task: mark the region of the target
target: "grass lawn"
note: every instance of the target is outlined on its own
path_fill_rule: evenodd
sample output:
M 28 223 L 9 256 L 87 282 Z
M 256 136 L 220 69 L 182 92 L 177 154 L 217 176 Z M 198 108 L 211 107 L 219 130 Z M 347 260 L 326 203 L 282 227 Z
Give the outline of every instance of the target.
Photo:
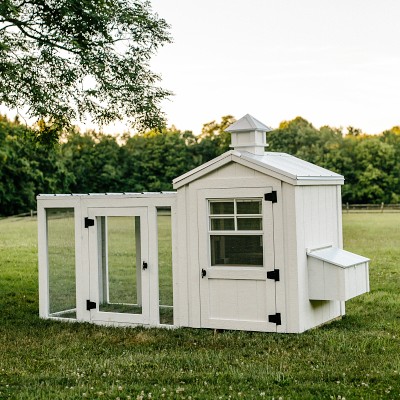
M 87 324 L 74 324 L 40 320 L 38 316 L 36 220 L 28 219 L 0 219 L 0 399 L 159 399 L 163 398 L 178 399 L 249 399 L 258 398 L 273 399 L 400 399 L 400 214 L 344 214 L 344 228 L 345 248 L 372 259 L 370 273 L 371 293 L 347 302 L 347 316 L 341 320 L 299 335 L 293 335 L 230 331 L 216 333 L 212 330 L 176 329 L 106 328 Z

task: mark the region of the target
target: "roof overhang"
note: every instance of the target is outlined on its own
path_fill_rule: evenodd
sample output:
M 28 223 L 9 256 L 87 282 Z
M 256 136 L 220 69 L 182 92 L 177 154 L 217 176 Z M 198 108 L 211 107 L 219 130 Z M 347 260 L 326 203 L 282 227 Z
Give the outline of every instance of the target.
M 242 152 L 231 150 L 208 162 L 174 179 L 173 184 L 174 189 L 178 189 L 183 186 L 202 177 L 231 162 L 235 162 L 242 165 L 283 181 L 292 185 L 342 185 L 344 182 L 344 177 L 340 175 L 306 162 L 295 157 L 282 153 L 264 153 L 270 155 L 286 157 L 291 160 L 295 160 L 300 165 L 306 165 L 309 170 L 308 174 L 295 174 L 292 166 L 291 170 L 281 165 L 274 165 L 273 161 L 266 163 L 263 157 L 258 157 L 246 152 Z

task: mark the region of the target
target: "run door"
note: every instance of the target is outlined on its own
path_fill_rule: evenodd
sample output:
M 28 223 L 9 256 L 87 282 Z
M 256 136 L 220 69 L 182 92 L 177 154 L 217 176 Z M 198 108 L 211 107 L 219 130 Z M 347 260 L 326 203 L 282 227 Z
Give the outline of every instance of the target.
M 89 230 L 90 291 L 90 299 L 87 303 L 87 309 L 91 309 L 91 320 L 116 323 L 149 324 L 149 283 L 148 260 L 148 230 L 147 207 L 133 207 L 131 208 L 89 208 L 85 224 L 91 226 Z
M 274 270 L 273 210 L 271 201 L 266 201 L 264 197 L 266 192 L 271 192 L 273 188 L 249 189 L 206 189 L 201 191 L 198 200 L 199 252 L 201 311 L 201 326 L 211 328 L 252 330 L 261 331 L 276 331 L 276 323 L 269 320 L 276 314 L 275 295 L 275 280 L 266 278 L 268 273 Z

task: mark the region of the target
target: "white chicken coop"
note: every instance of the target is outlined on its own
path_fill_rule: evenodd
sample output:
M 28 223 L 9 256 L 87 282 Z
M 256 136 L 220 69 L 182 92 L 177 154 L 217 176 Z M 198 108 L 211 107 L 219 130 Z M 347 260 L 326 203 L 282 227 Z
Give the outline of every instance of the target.
M 75 321 L 89 321 L 101 324 L 163 326 L 232 329 L 289 333 L 301 332 L 345 315 L 345 300 L 369 291 L 369 259 L 343 250 L 341 204 L 341 186 L 344 181 L 343 176 L 284 153 L 265 152 L 265 133 L 271 129 L 252 116 L 246 115 L 228 128 L 232 138 L 231 150 L 175 179 L 173 183 L 176 192 L 160 193 L 146 193 L 38 195 L 40 317 Z

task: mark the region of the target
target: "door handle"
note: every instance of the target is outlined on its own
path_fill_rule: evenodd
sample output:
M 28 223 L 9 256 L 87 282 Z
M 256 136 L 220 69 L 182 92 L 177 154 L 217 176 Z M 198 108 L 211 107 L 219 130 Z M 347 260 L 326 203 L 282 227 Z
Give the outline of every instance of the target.
M 142 269 L 145 270 L 148 268 L 148 263 L 144 261 L 143 261 L 142 265 Z
M 201 272 L 201 277 L 204 278 L 207 274 L 206 270 L 204 269 L 202 269 Z

